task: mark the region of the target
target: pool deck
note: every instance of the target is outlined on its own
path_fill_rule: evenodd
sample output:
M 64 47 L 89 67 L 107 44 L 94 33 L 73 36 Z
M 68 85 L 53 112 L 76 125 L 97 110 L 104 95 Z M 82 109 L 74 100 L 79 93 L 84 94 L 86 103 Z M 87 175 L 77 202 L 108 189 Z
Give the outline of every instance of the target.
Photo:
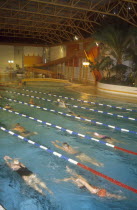
M 126 96 L 126 94 L 124 95 L 115 94 L 103 92 L 99 90 L 94 86 L 96 85 L 88 85 L 80 84 L 70 83 L 70 86 L 66 86 L 66 88 L 71 90 L 74 91 L 85 94 L 90 95 L 102 97 L 108 99 L 112 99 L 129 103 L 135 103 L 136 105 L 137 101 L 137 98 L 130 96 Z

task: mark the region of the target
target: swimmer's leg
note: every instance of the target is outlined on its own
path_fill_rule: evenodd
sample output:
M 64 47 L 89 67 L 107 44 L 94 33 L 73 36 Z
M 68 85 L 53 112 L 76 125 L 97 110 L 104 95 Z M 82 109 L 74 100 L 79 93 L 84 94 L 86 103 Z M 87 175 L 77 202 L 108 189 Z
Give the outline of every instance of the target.
M 93 164 L 97 166 L 103 166 L 103 164 L 95 160 L 95 159 L 88 156 L 83 153 L 82 154 L 75 156 L 78 158 L 82 161 L 88 162 Z
M 44 193 L 41 188 L 40 188 L 36 185 L 38 184 L 36 179 L 35 181 L 35 179 L 36 175 L 32 174 L 33 175 L 27 176 L 22 177 L 27 184 L 41 194 L 44 195 Z
M 33 179 L 33 183 L 36 183 L 34 184 L 38 186 L 36 187 L 40 187 L 48 191 L 49 193 L 53 194 L 53 192 L 48 188 L 44 182 L 40 181 L 41 180 L 34 175 L 32 179 Z
M 21 133 L 22 135 L 22 136 L 26 137 L 38 134 L 37 132 L 25 132 Z
M 41 188 L 40 189 L 38 185 L 33 183 L 33 184 L 30 185 L 31 187 L 40 193 L 40 194 L 45 195 L 45 194 Z

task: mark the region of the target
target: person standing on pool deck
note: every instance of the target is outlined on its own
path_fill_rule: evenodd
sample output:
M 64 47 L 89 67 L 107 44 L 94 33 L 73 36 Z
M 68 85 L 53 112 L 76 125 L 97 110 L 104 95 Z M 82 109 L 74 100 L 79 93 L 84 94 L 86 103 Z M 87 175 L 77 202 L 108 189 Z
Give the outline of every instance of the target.
M 70 181 L 76 185 L 80 188 L 86 188 L 91 194 L 95 194 L 100 197 L 112 198 L 121 199 L 125 199 L 126 197 L 120 195 L 112 194 L 108 192 L 107 191 L 106 189 L 102 188 L 100 188 L 93 186 L 90 184 L 88 182 L 83 176 L 79 175 L 72 169 L 71 169 L 67 166 L 66 165 L 66 169 L 69 174 L 71 174 L 71 177 L 70 178 L 60 179 L 55 180 L 55 182 L 66 181 L 64 182 Z
M 26 183 L 28 185 L 37 191 L 42 194 L 44 194 L 43 190 L 45 189 L 46 190 L 50 193 L 52 194 L 54 193 L 50 190 L 48 188 L 45 183 L 41 181 L 41 180 L 37 178 L 36 174 L 34 174 L 24 165 L 20 162 L 19 163 L 18 159 L 14 159 L 8 156 L 5 156 L 4 159 L 6 163 L 12 170 L 17 172 L 22 178 Z
M 57 139 L 56 142 L 52 141 L 52 144 L 56 147 L 60 149 L 65 151 L 70 154 L 74 154 L 76 158 L 77 158 L 84 162 L 88 162 L 93 164 L 97 166 L 103 166 L 103 164 L 99 162 L 98 163 L 95 159 L 88 156 L 81 152 L 76 150 L 67 143 L 66 142 L 62 143 L 62 145 L 61 146 L 58 144 L 56 143 L 60 143 L 62 142 L 59 142 Z

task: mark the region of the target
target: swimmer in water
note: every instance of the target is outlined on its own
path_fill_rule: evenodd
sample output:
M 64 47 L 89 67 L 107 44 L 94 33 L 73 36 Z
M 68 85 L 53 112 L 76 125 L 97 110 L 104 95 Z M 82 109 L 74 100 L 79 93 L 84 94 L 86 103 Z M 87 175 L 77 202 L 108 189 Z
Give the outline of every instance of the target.
M 43 182 L 38 178 L 37 178 L 36 174 L 34 174 L 24 165 L 20 162 L 19 161 L 18 159 L 14 159 L 8 156 L 5 156 L 4 159 L 6 163 L 12 170 L 17 172 L 26 183 L 28 185 L 37 191 L 41 194 L 44 195 L 44 194 L 43 190 L 47 190 L 49 193 L 53 194 L 51 190 L 50 191 L 44 182 Z
M 18 89 L 22 87 L 22 81 L 19 81 L 18 85 Z
M 88 162 L 97 166 L 103 166 L 103 164 L 95 160 L 95 159 L 88 156 L 81 152 L 76 150 L 67 143 L 65 142 L 61 144 L 63 145 L 58 145 L 62 143 L 56 140 L 56 142 L 53 142 L 52 140 L 52 144 L 56 147 L 64 151 L 65 151 L 70 154 L 74 154 L 76 158 L 80 159 L 82 162 Z
M 18 122 L 12 130 L 18 131 L 21 135 L 26 137 L 27 136 L 38 134 L 35 132 L 31 132 L 27 131 L 23 126 L 21 126 Z
M 100 197 L 109 198 L 121 199 L 125 199 L 125 197 L 120 195 L 112 194 L 108 192 L 107 191 L 106 189 L 102 188 L 100 188 L 93 186 L 90 184 L 88 182 L 83 176 L 79 175 L 73 170 L 71 169 L 67 166 L 66 165 L 66 169 L 69 174 L 71 174 L 71 177 L 69 178 L 62 179 L 56 180 L 56 182 L 65 181 L 65 182 L 70 181 L 76 185 L 78 186 L 76 187 L 83 188 L 84 188 L 88 190 L 91 194 L 95 194 Z
M 95 137 L 106 141 L 106 142 L 111 144 L 115 142 L 119 142 L 119 141 L 106 135 L 103 135 L 96 132 L 86 132 L 89 134 L 93 135 Z
M 119 142 L 119 141 L 110 137 L 106 135 L 102 135 L 96 132 L 93 133 L 94 136 L 103 140 L 106 140 L 108 143 Z
M 59 99 L 57 99 L 57 104 L 58 102 L 59 107 L 66 108 L 67 108 L 67 107 L 64 101 Z
M 35 103 L 32 98 L 31 98 L 29 102 L 29 104 L 34 105 L 35 105 Z
M 6 109 L 13 110 L 13 108 L 8 104 L 7 104 L 3 107 Z

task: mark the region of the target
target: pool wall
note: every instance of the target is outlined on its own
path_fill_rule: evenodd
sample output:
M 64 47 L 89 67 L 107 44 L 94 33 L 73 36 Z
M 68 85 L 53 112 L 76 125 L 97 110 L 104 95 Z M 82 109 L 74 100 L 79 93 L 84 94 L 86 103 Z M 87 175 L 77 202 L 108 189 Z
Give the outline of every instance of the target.
M 98 82 L 97 85 L 98 90 L 104 92 L 110 93 L 113 94 L 117 94 L 121 95 L 130 96 L 137 98 L 137 87 L 133 87 L 123 86 L 115 85 L 105 84 Z

